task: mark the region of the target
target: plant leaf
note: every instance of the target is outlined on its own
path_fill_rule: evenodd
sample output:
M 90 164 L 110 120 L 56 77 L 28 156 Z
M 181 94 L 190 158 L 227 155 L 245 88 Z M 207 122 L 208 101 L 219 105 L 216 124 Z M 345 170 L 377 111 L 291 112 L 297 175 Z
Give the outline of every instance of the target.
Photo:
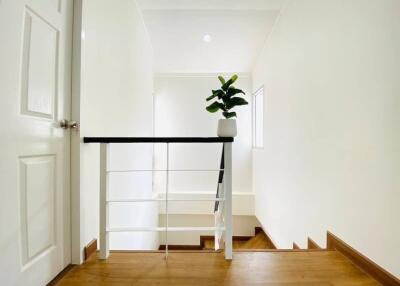
M 213 94 L 206 99 L 208 101 L 218 96 L 218 97 L 220 100 L 223 95 L 224 95 L 224 91 L 222 90 L 212 90 L 212 92 Z
M 240 94 L 245 94 L 245 92 L 244 91 L 240 89 L 236 89 L 236 88 L 232 86 L 230 87 L 229 87 L 227 92 L 226 93 L 228 97 L 231 97 L 237 94 L 242 93 Z
M 211 100 L 217 96 L 217 94 L 214 94 L 212 95 L 207 98 L 206 97 L 206 101 L 210 101 Z
M 221 88 L 223 89 L 221 90 L 227 91 L 230 86 L 238 79 L 238 77 L 236 74 L 234 75 L 224 84 L 223 84 Z
M 238 75 L 236 74 L 232 76 L 230 80 L 232 81 L 233 84 L 238 78 Z
M 214 102 L 210 105 L 206 107 L 206 110 L 212 113 L 214 113 L 218 111 L 219 109 L 224 110 L 224 106 L 223 104 L 216 101 Z
M 228 110 L 234 107 L 234 106 L 247 105 L 248 103 L 244 98 L 238 97 L 232 97 L 227 103 L 227 108 Z
M 224 85 L 226 82 L 224 78 L 220 75 L 219 77 L 218 75 L 218 78 L 222 85 Z
M 223 112 L 223 116 L 228 119 L 234 117 L 238 116 L 236 114 L 236 112 Z

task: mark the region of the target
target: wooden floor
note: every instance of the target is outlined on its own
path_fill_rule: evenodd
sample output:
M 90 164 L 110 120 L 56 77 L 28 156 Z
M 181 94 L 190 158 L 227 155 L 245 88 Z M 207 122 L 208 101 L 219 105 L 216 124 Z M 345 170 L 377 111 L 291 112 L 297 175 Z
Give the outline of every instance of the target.
M 204 286 L 213 285 L 275 285 L 296 286 L 355 285 L 380 285 L 362 272 L 341 254 L 335 251 L 276 251 L 260 252 L 235 252 L 233 261 L 229 262 L 225 260 L 222 253 L 192 252 L 174 252 L 169 254 L 169 260 L 165 261 L 163 253 L 112 253 L 107 261 L 100 261 L 94 254 L 85 264 L 73 268 L 57 285 L 63 286 L 94 285 L 126 286 L 141 285 L 187 285 L 191 286 L 200 285 Z

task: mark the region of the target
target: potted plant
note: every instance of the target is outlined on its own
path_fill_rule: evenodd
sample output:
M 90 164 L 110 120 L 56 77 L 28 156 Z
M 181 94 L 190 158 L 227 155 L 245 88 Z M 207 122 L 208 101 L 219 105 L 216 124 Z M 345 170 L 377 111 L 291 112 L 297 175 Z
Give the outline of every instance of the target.
M 248 103 L 245 99 L 239 96 L 241 94 L 245 94 L 245 92 L 240 89 L 235 88 L 232 84 L 238 79 L 238 75 L 234 75 L 227 81 L 221 76 L 217 76 L 221 84 L 221 88 L 217 90 L 212 90 L 212 95 L 205 100 L 209 101 L 215 99 L 216 99 L 213 103 L 206 107 L 206 110 L 212 113 L 214 113 L 221 109 L 224 119 L 219 119 L 218 126 L 218 136 L 223 137 L 235 137 L 237 134 L 236 120 L 233 118 L 237 116 L 237 114 L 231 110 L 236 106 L 247 105 Z

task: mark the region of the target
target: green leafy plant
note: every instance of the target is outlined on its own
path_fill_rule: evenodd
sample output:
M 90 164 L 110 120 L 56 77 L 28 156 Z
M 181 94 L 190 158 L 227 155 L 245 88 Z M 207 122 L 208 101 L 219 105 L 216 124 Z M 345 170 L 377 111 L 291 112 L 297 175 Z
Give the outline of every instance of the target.
M 218 76 L 218 78 L 221 83 L 221 88 L 217 90 L 212 90 L 212 95 L 205 100 L 209 101 L 215 99 L 217 99 L 213 103 L 206 107 L 206 110 L 212 113 L 214 113 L 221 110 L 224 117 L 228 119 L 237 116 L 236 112 L 230 111 L 236 106 L 246 105 L 249 103 L 245 99 L 239 96 L 241 94 L 245 95 L 245 92 L 240 89 L 235 88 L 232 84 L 238 79 L 238 75 L 233 75 L 227 82 L 222 76 Z

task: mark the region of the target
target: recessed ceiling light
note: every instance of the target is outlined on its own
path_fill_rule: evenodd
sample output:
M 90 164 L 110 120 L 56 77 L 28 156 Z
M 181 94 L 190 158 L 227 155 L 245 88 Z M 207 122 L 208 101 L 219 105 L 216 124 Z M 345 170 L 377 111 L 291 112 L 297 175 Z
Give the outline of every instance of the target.
M 208 34 L 207 34 L 203 36 L 203 41 L 206 42 L 211 42 L 212 39 L 210 35 Z

